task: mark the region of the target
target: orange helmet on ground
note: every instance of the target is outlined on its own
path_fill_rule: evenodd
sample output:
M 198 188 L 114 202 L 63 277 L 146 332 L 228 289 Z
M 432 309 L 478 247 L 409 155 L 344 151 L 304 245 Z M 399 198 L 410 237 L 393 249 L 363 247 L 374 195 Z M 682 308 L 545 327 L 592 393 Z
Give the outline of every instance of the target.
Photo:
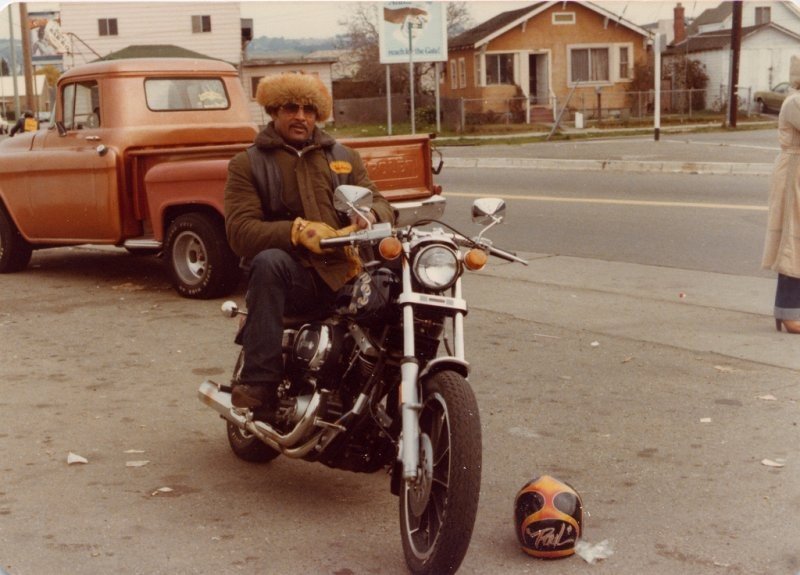
M 578 493 L 569 485 L 547 475 L 543 475 L 534 478 L 522 487 L 515 498 L 514 516 L 516 534 L 523 551 L 536 558 L 557 558 L 566 557 L 573 554 L 576 540 L 580 537 L 582 529 L 582 502 Z

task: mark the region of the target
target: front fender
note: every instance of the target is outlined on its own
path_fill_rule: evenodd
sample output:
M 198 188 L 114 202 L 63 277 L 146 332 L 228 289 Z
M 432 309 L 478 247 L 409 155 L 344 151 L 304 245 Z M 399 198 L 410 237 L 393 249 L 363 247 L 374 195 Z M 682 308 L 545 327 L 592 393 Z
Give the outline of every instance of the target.
M 149 170 L 145 176 L 145 185 L 149 214 L 156 240 L 163 241 L 165 232 L 164 220 L 166 211 L 173 206 L 202 205 L 209 206 L 224 218 L 224 190 L 229 159 L 204 159 L 161 163 Z
M 427 363 L 419 375 L 420 381 L 441 371 L 450 370 L 462 375 L 464 378 L 468 378 L 469 372 L 469 363 L 454 357 L 445 356 L 436 358 Z

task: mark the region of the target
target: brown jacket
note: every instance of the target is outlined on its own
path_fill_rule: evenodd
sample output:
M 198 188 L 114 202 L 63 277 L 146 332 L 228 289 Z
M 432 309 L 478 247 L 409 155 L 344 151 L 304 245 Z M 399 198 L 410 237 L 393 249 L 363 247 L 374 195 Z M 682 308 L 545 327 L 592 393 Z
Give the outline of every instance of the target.
M 234 253 L 249 260 L 265 249 L 272 248 L 282 249 L 292 254 L 305 265 L 313 267 L 332 290 L 338 290 L 346 282 L 349 265 L 342 249 L 336 249 L 331 254 L 316 255 L 301 246 L 293 247 L 290 237 L 292 222 L 295 217 L 324 222 L 336 229 L 343 227 L 332 203 L 333 189 L 331 170 L 323 148 L 334 146 L 335 140 L 319 128 L 314 129 L 312 143 L 300 151 L 286 144 L 270 124 L 255 138 L 255 144 L 262 152 L 274 155 L 280 171 L 283 189 L 282 200 L 292 217 L 265 213 L 252 173 L 250 159 L 246 152 L 239 153 L 230 161 L 225 189 L 225 215 L 228 240 Z M 348 148 L 352 167 L 352 183 L 370 188 L 373 192 L 373 209 L 379 222 L 393 222 L 393 212 L 389 203 L 379 192 L 369 177 L 358 153 Z

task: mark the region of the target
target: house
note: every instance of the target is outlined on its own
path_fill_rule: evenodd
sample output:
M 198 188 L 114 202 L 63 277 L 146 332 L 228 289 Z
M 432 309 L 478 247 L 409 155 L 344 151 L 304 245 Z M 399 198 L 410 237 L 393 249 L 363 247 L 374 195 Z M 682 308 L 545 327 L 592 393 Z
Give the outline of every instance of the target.
M 551 120 L 572 93 L 579 98 L 593 100 L 600 91 L 606 97 L 628 91 L 635 64 L 647 62 L 651 35 L 647 30 L 598 5 L 586 2 L 551 1 L 538 2 L 527 7 L 503 13 L 449 40 L 447 68 L 441 89 L 442 97 L 482 100 L 482 111 L 490 109 L 496 101 L 523 96 L 535 107 L 546 112 Z
M 742 24 L 739 63 L 739 98 L 747 101 L 750 94 L 760 90 L 767 90 L 778 83 L 789 80 L 791 56 L 800 53 L 800 11 L 792 2 L 764 2 L 755 1 L 742 3 Z M 730 76 L 732 13 L 732 2 L 724 2 L 715 8 L 704 11 L 684 30 L 679 3 L 675 12 L 675 39 L 662 54 L 665 67 L 678 58 L 688 58 L 702 62 L 709 79 L 705 101 L 713 107 L 714 102 L 718 107 L 726 103 Z
M 269 123 L 269 117 L 255 99 L 258 82 L 265 76 L 290 72 L 315 75 L 321 80 L 332 95 L 332 66 L 336 62 L 335 58 L 322 56 L 322 57 L 280 58 L 266 58 L 246 59 L 241 62 L 240 75 L 244 86 L 245 92 L 248 96 L 251 115 L 259 126 Z M 326 118 L 325 122 L 333 118 Z
M 252 24 L 249 29 L 240 17 L 240 2 L 62 2 L 60 6 L 61 33 L 71 38 L 71 50 L 63 56 L 64 69 L 95 60 L 132 45 L 175 45 L 236 65 L 240 62 L 243 36 L 252 33 Z

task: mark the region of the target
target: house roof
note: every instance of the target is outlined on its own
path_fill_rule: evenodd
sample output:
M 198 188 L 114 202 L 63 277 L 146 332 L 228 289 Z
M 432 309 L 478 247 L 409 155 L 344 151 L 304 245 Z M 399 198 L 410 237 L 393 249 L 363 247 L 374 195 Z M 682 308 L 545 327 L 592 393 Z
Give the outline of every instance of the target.
M 728 17 L 732 15 L 732 10 L 733 2 L 727 1 L 714 8 L 704 10 L 700 15 L 696 17 L 692 23 L 686 27 L 686 36 L 692 36 L 697 35 L 701 26 L 712 24 L 718 24 L 724 22 Z
M 707 32 L 689 37 L 683 41 L 672 45 L 664 51 L 664 55 L 675 55 L 724 49 L 728 49 L 731 43 L 731 29 Z M 800 35 L 797 34 L 777 24 L 772 22 L 748 27 L 743 27 L 741 31 L 741 37 L 742 41 L 760 32 L 765 29 L 772 29 L 789 36 L 800 42 Z
M 717 24 L 723 24 L 727 19 L 732 17 L 733 9 L 733 2 L 729 1 L 725 1 L 714 8 L 706 9 L 686 27 L 686 36 L 696 35 L 702 26 Z M 792 1 L 783 1 L 779 3 L 784 5 L 800 19 L 800 8 L 798 8 L 797 3 Z
M 472 28 L 453 38 L 448 40 L 448 46 L 450 50 L 478 48 L 514 28 L 537 16 L 554 5 L 559 4 L 563 6 L 574 2 L 554 1 L 538 2 L 526 7 L 502 13 Z M 582 2 L 581 5 L 594 11 L 646 37 L 650 37 L 648 30 L 629 21 L 616 14 L 590 2 Z
M 94 61 L 102 61 L 137 58 L 188 58 L 218 60 L 216 58 L 203 54 L 175 45 L 132 45 L 108 54 Z

